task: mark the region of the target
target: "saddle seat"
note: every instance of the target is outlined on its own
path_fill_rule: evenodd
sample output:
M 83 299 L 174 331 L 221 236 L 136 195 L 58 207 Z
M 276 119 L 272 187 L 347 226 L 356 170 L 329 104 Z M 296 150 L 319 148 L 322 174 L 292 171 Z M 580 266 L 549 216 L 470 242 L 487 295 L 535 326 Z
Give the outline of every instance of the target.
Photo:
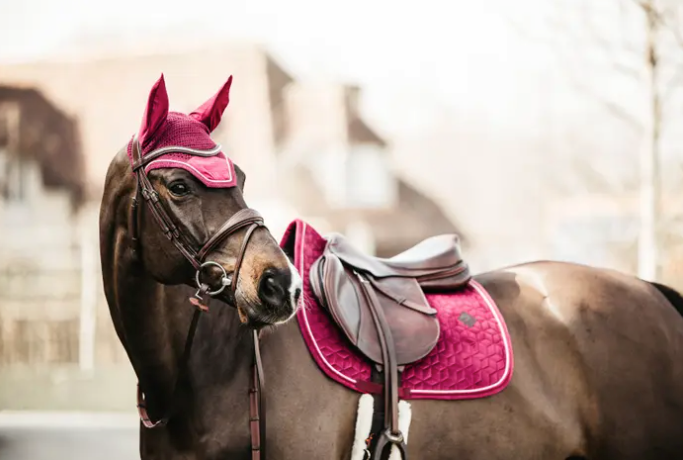
M 462 260 L 459 248 L 459 237 L 454 234 L 447 234 L 429 237 L 410 248 L 388 259 L 376 258 L 378 260 L 391 266 L 410 270 L 419 269 L 443 268 L 452 265 L 456 264 Z
M 322 306 L 326 308 L 351 342 L 368 358 L 378 364 L 384 364 L 372 303 L 376 302 L 381 310 L 380 315 L 384 316 L 393 337 L 395 354 L 399 365 L 409 364 L 426 356 L 434 347 L 439 337 L 440 330 L 435 311 L 427 302 L 424 292 L 453 291 L 467 284 L 470 278 L 468 266 L 461 256 L 458 236 L 454 234 L 440 235 L 428 238 L 392 258 L 379 258 L 368 255 L 357 249 L 342 235 L 334 234 L 329 237 L 324 253 L 311 267 L 311 282 L 314 293 Z
M 467 269 L 460 253 L 459 237 L 454 234 L 447 234 L 429 237 L 410 248 L 390 258 L 378 258 L 363 253 L 352 246 L 347 239 L 340 235 L 336 234 L 329 239 L 330 250 L 348 265 L 362 271 L 370 273 L 375 278 L 397 277 L 404 278 L 416 278 L 421 287 L 426 291 L 453 290 L 465 285 L 469 278 L 460 274 Z

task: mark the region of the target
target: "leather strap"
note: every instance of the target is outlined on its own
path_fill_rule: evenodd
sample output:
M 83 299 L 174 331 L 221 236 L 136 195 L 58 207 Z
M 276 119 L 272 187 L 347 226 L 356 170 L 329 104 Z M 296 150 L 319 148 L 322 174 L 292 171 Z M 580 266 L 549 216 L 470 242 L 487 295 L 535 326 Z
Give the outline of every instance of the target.
M 170 217 L 159 199 L 158 194 L 152 185 L 143 168 L 139 168 L 134 171 L 137 177 L 138 189 L 134 198 L 133 206 L 137 207 L 138 195 L 141 194 L 143 198 L 147 203 L 149 208 L 163 233 L 178 249 L 184 256 L 191 263 L 195 269 L 199 269 L 201 263 L 193 247 L 192 243 L 178 228 Z M 132 147 L 132 156 L 135 163 L 142 165 L 140 145 L 137 137 L 134 137 Z M 134 241 L 139 245 L 137 232 L 139 223 L 137 221 L 133 227 L 135 231 L 132 236 Z M 131 216 L 133 220 L 137 220 L 138 216 Z
M 386 317 L 375 292 L 367 278 L 356 272 L 356 276 L 360 279 L 364 294 L 369 302 L 371 315 L 375 325 L 381 349 L 384 366 L 384 375 L 385 417 L 384 430 L 380 435 L 375 446 L 372 458 L 381 459 L 385 449 L 390 443 L 399 446 L 403 460 L 407 460 L 407 455 L 405 451 L 405 443 L 398 422 L 398 369 L 394 341 Z
M 261 356 L 259 340 L 259 331 L 253 330 L 254 356 L 254 363 L 252 367 L 252 384 L 250 390 L 250 422 L 252 453 L 252 460 L 266 460 L 266 403 L 263 393 L 265 386 L 265 378 Z
M 250 208 L 246 208 L 238 211 L 226 221 L 220 229 L 203 245 L 198 254 L 199 259 L 203 260 L 207 254 L 222 242 L 229 235 L 246 226 L 255 224 L 259 226 L 263 226 L 263 219 L 259 212 Z M 244 239 L 248 241 L 248 236 Z

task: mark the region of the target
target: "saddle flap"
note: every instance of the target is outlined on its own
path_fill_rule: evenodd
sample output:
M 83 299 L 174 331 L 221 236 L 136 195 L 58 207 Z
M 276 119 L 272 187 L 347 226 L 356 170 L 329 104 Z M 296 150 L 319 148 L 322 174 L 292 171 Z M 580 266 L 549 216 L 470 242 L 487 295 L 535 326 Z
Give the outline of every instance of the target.
M 361 300 L 356 289 L 339 259 L 335 257 L 327 257 L 323 254 L 311 267 L 310 274 L 312 289 L 319 302 L 328 310 L 338 325 L 353 344 L 357 346 L 361 325 L 361 317 L 365 313 L 360 307 Z M 369 317 L 364 320 L 371 320 Z
M 370 301 L 364 293 L 354 267 L 347 266 L 334 254 L 327 250 L 311 267 L 311 283 L 314 294 L 320 303 L 330 314 L 352 344 L 371 360 L 384 365 L 377 328 L 372 318 Z M 430 307 L 417 281 L 413 279 L 392 277 L 377 279 L 371 278 L 370 283 L 386 319 L 393 338 L 397 360 L 399 365 L 415 362 L 428 354 L 435 346 L 440 334 L 440 326 L 434 309 Z

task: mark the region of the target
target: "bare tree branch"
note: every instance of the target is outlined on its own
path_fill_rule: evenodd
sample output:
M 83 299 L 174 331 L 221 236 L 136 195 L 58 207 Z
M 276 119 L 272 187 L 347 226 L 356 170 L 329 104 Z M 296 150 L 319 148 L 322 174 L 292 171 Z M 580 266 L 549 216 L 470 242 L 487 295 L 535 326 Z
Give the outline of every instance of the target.
M 587 3 L 583 2 L 581 8 L 581 27 L 589 33 L 591 46 L 601 48 L 609 56 L 627 54 L 632 56 L 640 54 L 640 50 L 632 45 L 628 39 L 629 35 L 622 33 L 618 40 L 608 38 L 599 32 L 599 27 L 596 23 L 596 17 L 595 10 L 589 8 Z M 590 1 L 590 5 L 594 7 L 595 3 Z
M 630 4 L 623 1 L 618 1 L 619 15 L 619 20 L 618 22 L 620 30 L 620 34 L 623 41 L 624 41 L 628 38 L 632 37 L 632 31 L 628 27 L 629 12 L 632 10 Z M 634 52 L 635 50 L 638 54 L 640 51 L 637 47 L 634 47 Z
M 618 72 L 625 76 L 632 78 L 639 81 L 642 77 L 642 70 L 637 68 L 632 67 L 623 63 L 615 62 L 612 65 L 613 69 Z
M 678 46 L 683 50 L 683 38 L 680 33 L 676 28 L 676 27 L 671 24 L 667 21 L 662 13 L 657 11 L 652 11 L 655 17 L 659 24 L 668 30 L 671 34 Z
M 645 13 L 653 16 L 658 24 L 662 26 L 669 31 L 679 47 L 683 50 L 683 37 L 674 25 L 670 24 L 666 19 L 669 15 L 662 10 L 656 9 L 653 0 L 632 0 L 632 2 L 642 9 Z
M 560 66 L 567 68 L 570 61 L 585 61 L 585 57 L 581 47 L 576 43 L 583 43 L 594 48 L 600 49 L 609 67 L 601 71 L 606 73 L 614 72 L 625 78 L 631 78 L 639 81 L 642 77 L 642 70 L 617 59 L 625 53 L 633 58 L 635 52 L 642 53 L 628 43 L 623 36 L 617 45 L 601 33 L 587 4 L 583 3 L 579 11 L 581 31 L 577 31 L 565 14 L 558 14 L 556 9 L 554 14 L 544 14 L 543 20 L 552 31 L 553 35 L 547 37 L 533 33 L 529 27 L 524 27 L 511 17 L 508 18 L 511 25 L 520 35 L 535 43 L 547 47 L 552 51 Z M 585 64 L 579 64 L 580 71 L 569 69 L 565 74 L 570 84 L 579 91 L 597 102 L 608 112 L 620 120 L 637 129 L 641 128 L 642 124 L 638 117 L 630 113 L 619 103 L 608 98 L 585 81 Z M 565 47 L 559 37 L 564 37 L 569 42 Z M 591 68 L 595 70 L 597 65 L 593 64 Z
M 642 123 L 636 116 L 630 113 L 618 103 L 607 99 L 584 82 L 577 78 L 571 77 L 571 83 L 575 88 L 589 97 L 595 100 L 605 109 L 611 114 L 636 129 L 642 129 Z
M 672 93 L 683 85 L 683 63 L 680 63 L 675 70 L 673 75 L 664 85 L 662 94 L 662 98 L 665 100 L 672 96 Z

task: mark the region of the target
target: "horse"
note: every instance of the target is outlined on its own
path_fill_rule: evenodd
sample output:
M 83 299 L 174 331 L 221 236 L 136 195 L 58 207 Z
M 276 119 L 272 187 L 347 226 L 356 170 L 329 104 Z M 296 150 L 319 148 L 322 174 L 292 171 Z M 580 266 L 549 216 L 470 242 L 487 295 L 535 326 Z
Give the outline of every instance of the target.
M 316 298 L 310 293 L 310 272 L 303 270 L 290 235 L 315 232 L 301 223 L 278 245 L 257 212 L 248 208 L 243 197 L 246 175 L 210 138 L 227 106 L 232 78 L 212 97 L 189 115 L 170 111 L 163 74 L 151 90 L 139 130 L 114 157 L 107 172 L 100 214 L 101 261 L 105 293 L 115 329 L 139 381 L 138 400 L 140 415 L 140 455 L 142 459 L 266 459 L 288 460 L 305 458 L 349 460 L 358 437 L 359 395 L 321 372 L 296 322 L 315 307 Z M 683 298 L 674 289 L 611 270 L 558 261 L 536 261 L 472 275 L 469 283 L 486 293 L 504 320 L 514 355 L 514 374 L 510 369 L 504 388 L 494 394 L 455 401 L 418 399 L 411 401 L 412 423 L 404 444 L 407 458 L 437 460 L 455 459 L 644 460 L 683 459 Z

